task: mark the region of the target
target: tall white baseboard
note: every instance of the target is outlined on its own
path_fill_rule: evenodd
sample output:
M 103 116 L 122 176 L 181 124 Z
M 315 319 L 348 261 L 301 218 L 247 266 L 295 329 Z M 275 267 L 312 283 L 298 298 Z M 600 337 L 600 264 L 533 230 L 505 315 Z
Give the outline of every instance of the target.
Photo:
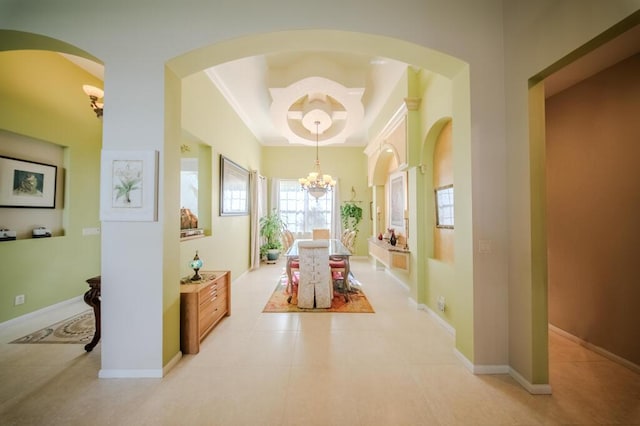
M 514 369 L 509 368 L 509 375 L 526 389 L 530 393 L 536 395 L 548 395 L 552 394 L 552 387 L 548 384 L 533 384 L 528 381 Z
M 602 348 L 569 333 L 568 332 L 553 325 L 549 324 L 549 330 L 566 338 L 596 353 L 633 371 L 640 374 L 640 366 L 628 360 L 610 352 Z
M 455 338 L 456 334 L 455 328 L 447 322 L 440 316 L 428 306 L 424 304 L 417 304 L 417 309 L 426 311 L 430 316 L 450 334 Z
M 98 376 L 100 378 L 163 378 L 163 369 L 100 369 Z
M 510 368 L 508 365 L 478 365 L 474 364 L 463 354 L 458 350 L 454 348 L 454 353 L 456 356 L 471 373 L 478 375 L 507 374 L 509 374 Z

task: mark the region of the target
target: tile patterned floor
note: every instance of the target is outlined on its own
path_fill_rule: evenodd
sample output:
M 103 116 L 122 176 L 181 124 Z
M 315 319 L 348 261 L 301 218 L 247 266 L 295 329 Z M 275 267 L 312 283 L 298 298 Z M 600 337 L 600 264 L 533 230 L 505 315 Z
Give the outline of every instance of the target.
M 6 343 L 29 332 L 87 308 L 80 302 L 0 329 L 0 425 L 408 425 L 496 425 L 601 424 L 640 425 L 640 376 L 551 332 L 550 340 L 552 396 L 532 396 L 507 375 L 476 376 L 469 373 L 453 353 L 453 338 L 423 311 L 418 311 L 408 300 L 406 290 L 382 271 L 376 271 L 368 262 L 355 260 L 352 267 L 377 313 L 371 314 L 265 314 L 261 311 L 276 283 L 283 265 L 266 265 L 258 271 L 247 273 L 234 282 L 232 316 L 224 320 L 204 342 L 199 355 L 186 355 L 164 379 L 97 379 L 100 362 L 100 345 L 91 353 L 84 353 L 81 345 L 19 345 Z

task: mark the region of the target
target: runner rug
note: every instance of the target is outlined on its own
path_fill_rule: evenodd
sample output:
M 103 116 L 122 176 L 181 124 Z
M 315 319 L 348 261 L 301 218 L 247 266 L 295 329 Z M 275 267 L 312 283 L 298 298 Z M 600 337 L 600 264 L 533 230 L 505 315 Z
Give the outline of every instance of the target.
M 31 343 L 86 344 L 91 341 L 95 332 L 95 318 L 92 309 L 86 311 L 46 327 L 15 340 L 9 343 Z
M 289 313 L 312 312 L 351 313 L 373 313 L 375 312 L 359 284 L 352 279 L 353 283 L 349 295 L 348 301 L 345 300 L 344 293 L 339 290 L 335 290 L 331 308 L 319 309 L 310 309 L 298 308 L 297 305 L 288 302 L 290 295 L 287 291 L 287 277 L 284 273 L 280 278 L 278 283 L 274 291 L 263 310 L 266 313 Z

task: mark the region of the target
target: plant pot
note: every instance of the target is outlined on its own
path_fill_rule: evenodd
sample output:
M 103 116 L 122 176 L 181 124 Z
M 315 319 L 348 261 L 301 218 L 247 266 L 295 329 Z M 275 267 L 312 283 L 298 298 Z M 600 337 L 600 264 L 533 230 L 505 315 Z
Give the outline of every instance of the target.
M 280 253 L 280 251 L 276 249 L 271 249 L 267 251 L 267 261 L 270 262 L 274 262 L 278 260 Z

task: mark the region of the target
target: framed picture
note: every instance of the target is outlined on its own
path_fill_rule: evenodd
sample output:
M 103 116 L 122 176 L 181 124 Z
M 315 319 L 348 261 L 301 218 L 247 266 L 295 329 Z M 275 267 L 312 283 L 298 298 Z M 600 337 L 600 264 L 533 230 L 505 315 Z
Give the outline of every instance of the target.
M 243 215 L 248 215 L 249 211 L 249 172 L 237 164 L 222 155 L 220 157 L 220 216 Z
M 406 208 L 406 174 L 402 172 L 390 174 L 388 188 L 389 186 L 389 204 L 388 202 L 389 210 L 388 215 L 390 228 L 394 228 L 396 231 L 404 229 L 404 212 Z
M 436 222 L 436 227 L 452 229 L 454 228 L 454 190 L 453 185 L 449 185 L 441 187 L 435 189 Z
M 57 166 L 8 157 L 0 156 L 0 207 L 39 208 L 55 208 Z
M 157 221 L 157 215 L 158 151 L 102 151 L 101 163 L 101 199 L 100 220 L 105 221 Z

